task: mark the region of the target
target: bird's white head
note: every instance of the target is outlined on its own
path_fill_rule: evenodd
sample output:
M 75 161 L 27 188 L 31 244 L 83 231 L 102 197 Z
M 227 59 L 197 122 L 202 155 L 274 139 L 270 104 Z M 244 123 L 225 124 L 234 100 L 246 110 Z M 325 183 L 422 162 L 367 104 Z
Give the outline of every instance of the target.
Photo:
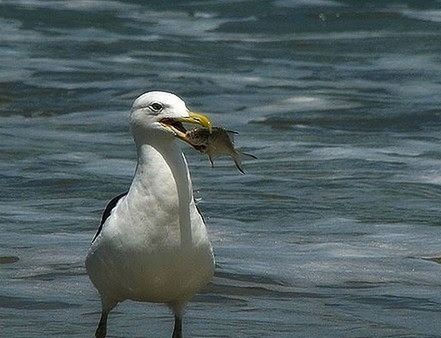
M 134 102 L 131 111 L 131 115 L 130 119 L 132 131 L 136 140 L 156 138 L 166 138 L 173 139 L 173 137 L 177 137 L 185 141 L 185 129 L 182 123 L 198 124 L 211 130 L 211 121 L 203 114 L 191 112 L 186 106 L 185 102 L 180 98 L 172 93 L 157 91 L 152 91 L 139 96 Z

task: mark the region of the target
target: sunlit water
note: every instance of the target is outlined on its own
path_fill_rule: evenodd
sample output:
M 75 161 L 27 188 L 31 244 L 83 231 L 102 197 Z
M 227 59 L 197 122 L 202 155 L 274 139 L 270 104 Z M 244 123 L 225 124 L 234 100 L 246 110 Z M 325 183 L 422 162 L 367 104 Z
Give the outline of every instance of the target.
M 135 155 L 126 117 L 133 99 L 144 91 L 159 89 L 176 92 L 195 110 L 208 113 L 217 124 L 240 132 L 237 144 L 259 158 L 245 163 L 246 176 L 240 174 L 229 159 L 218 160 L 212 170 L 207 159 L 185 146 L 199 203 L 206 217 L 217 260 L 216 276 L 212 284 L 189 305 L 183 326 L 187 337 L 435 337 L 441 336 L 441 267 L 435 258 L 441 255 L 440 231 L 441 193 L 441 1 L 216 1 L 180 1 L 171 6 L 162 1 L 72 1 L 1 0 L 0 5 L 0 337 L 92 337 L 99 315 L 100 301 L 85 272 L 84 258 L 106 201 L 127 189 L 133 175 Z M 125 302 L 112 313 L 109 324 L 109 337 L 170 337 L 172 318 L 165 306 Z

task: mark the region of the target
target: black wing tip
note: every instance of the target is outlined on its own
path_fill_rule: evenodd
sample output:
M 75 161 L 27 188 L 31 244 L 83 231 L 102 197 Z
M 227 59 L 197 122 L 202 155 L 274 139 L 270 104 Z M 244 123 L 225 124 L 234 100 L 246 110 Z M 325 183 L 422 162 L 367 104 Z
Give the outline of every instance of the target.
M 205 217 L 204 216 L 199 205 L 195 204 L 197 212 L 199 213 L 201 217 L 203 222 L 206 223 Z
M 102 214 L 101 221 L 98 229 L 96 234 L 95 235 L 92 240 L 92 244 L 93 243 L 100 233 L 102 231 L 103 225 L 109 216 L 110 216 L 111 212 L 121 198 L 127 195 L 128 191 L 118 195 L 110 200 L 107 204 Z

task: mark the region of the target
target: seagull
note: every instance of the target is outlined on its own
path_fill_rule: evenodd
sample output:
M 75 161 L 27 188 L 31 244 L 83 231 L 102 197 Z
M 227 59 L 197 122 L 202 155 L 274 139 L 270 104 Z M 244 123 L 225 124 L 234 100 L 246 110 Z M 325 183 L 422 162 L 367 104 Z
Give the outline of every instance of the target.
M 172 338 L 182 338 L 182 319 L 185 306 L 193 296 L 212 280 L 214 272 L 214 256 L 202 215 L 199 212 L 194 200 L 191 180 L 186 160 L 177 141 L 179 139 L 184 140 L 185 128 L 182 123 L 196 124 L 211 130 L 211 122 L 208 117 L 202 114 L 189 111 L 182 99 L 172 93 L 153 91 L 142 95 L 134 101 L 130 116 L 130 124 L 137 152 L 137 164 L 133 180 L 128 191 L 117 196 L 110 201 L 103 213 L 101 223 L 93 240 L 85 261 L 86 269 L 90 279 L 100 294 L 102 307 L 101 317 L 95 333 L 96 338 L 106 338 L 108 314 L 117 304 L 129 299 L 142 302 L 165 303 L 174 313 L 174 328 Z

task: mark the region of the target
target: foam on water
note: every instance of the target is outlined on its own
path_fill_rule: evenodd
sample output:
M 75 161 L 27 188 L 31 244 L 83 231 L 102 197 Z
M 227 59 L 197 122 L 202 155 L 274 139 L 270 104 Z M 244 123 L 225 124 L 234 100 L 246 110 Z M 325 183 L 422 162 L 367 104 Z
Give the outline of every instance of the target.
M 430 21 L 438 23 L 441 22 L 441 10 L 437 9 L 438 10 L 415 10 L 405 9 L 400 12 L 404 15 L 411 18 L 426 21 Z

